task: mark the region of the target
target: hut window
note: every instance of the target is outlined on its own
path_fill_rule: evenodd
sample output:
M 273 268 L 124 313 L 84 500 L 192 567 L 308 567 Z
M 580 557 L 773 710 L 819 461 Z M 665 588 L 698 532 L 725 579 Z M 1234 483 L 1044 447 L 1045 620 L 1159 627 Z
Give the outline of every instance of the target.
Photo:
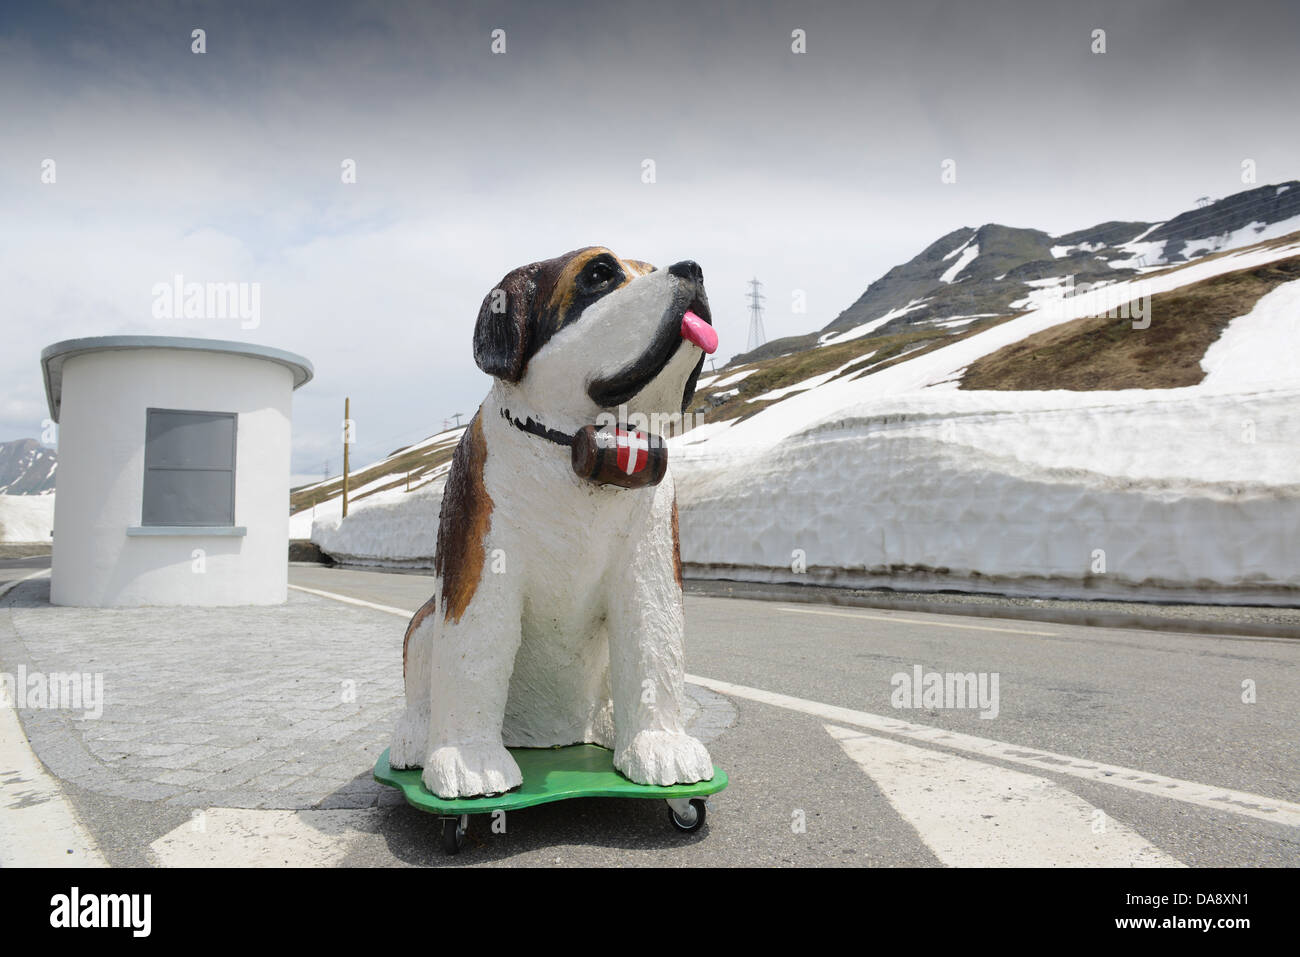
M 234 522 L 235 458 L 237 415 L 232 413 L 147 409 L 145 467 L 143 488 L 142 526 L 232 526 Z

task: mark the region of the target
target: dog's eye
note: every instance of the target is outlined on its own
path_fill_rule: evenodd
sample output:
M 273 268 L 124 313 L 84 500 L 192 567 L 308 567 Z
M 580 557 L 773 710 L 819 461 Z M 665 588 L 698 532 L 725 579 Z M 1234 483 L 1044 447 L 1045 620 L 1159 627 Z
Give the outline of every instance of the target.
M 593 289 L 598 290 L 605 289 L 614 277 L 614 270 L 609 264 L 601 262 L 590 265 L 586 272 L 586 285 Z

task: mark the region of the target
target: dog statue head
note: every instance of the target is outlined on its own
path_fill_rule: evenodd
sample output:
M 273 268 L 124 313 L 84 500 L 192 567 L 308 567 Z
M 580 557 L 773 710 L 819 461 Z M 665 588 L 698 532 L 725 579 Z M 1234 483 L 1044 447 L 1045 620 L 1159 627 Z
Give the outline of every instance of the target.
M 481 369 L 496 378 L 505 399 L 550 421 L 581 424 L 623 406 L 631 413 L 663 415 L 686 412 L 705 357 L 717 344 L 699 265 L 685 260 L 661 270 L 645 262 L 620 258 L 604 247 L 588 247 L 512 270 L 483 300 L 474 332 L 474 358 Z

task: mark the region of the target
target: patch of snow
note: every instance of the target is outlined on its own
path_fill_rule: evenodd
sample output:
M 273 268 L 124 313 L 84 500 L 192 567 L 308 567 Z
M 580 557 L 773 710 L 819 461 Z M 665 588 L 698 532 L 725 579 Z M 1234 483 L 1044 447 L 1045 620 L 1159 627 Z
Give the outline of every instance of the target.
M 713 383 L 713 387 L 718 388 L 738 383 L 758 370 L 756 367 L 731 374 Z M 701 387 L 697 384 L 697 389 Z
M 944 262 L 962 253 L 976 237 L 977 233 L 972 233 L 972 235 L 963 243 L 942 257 Z
M 986 318 L 1001 315 L 1000 314 L 981 314 L 963 315 L 948 317 L 932 321 L 932 326 L 943 328 L 949 328 L 970 323 L 980 318 Z
M 1300 281 L 1292 281 L 1278 286 L 1258 299 L 1250 313 L 1232 320 L 1218 339 L 1210 345 L 1201 361 L 1201 366 L 1207 373 L 1203 385 L 1218 388 L 1253 389 L 1266 382 L 1295 383 L 1299 374 L 1296 363 L 1296 349 L 1300 339 Z
M 979 244 L 972 244 L 964 249 L 954 265 L 944 272 L 940 277 L 941 282 L 949 284 L 979 255 Z
M 1164 222 L 1159 222 L 1152 225 L 1146 229 L 1127 243 L 1119 247 L 1119 248 L 1139 242 L 1156 229 L 1164 225 Z
M 1108 265 L 1115 269 L 1126 268 L 1138 268 L 1144 266 L 1161 265 L 1166 262 L 1165 253 L 1166 240 L 1142 242 L 1135 240 L 1115 248 L 1128 254 L 1126 258 L 1107 260 Z
M 825 334 L 818 339 L 818 346 L 834 345 L 862 337 L 881 327 L 894 319 L 920 308 L 929 301 L 929 297 L 910 301 L 906 306 L 897 309 L 891 310 L 878 318 L 843 332 L 834 332 Z
M 1290 189 L 1290 186 L 1282 186 L 1277 188 L 1275 195 L 1279 195 L 1284 192 Z
M 20 495 L 0 494 L 0 542 L 13 543 L 50 543 L 55 505 L 55 496 L 43 494 L 35 495 Z
M 1258 221 L 1250 223 L 1232 232 L 1206 238 L 1187 241 L 1182 248 L 1181 256 L 1185 259 L 1236 248 L 1285 236 L 1300 229 L 1300 215 L 1269 224 Z
M 1063 258 L 1070 255 L 1076 250 L 1089 253 L 1096 252 L 1106 248 L 1106 244 L 1100 242 L 1096 243 L 1088 243 L 1086 242 L 1068 246 L 1054 246 L 1049 249 L 1054 258 Z
M 792 385 L 772 390 L 759 396 L 746 400 L 750 403 L 780 399 L 792 394 L 814 388 L 828 381 L 850 366 L 864 361 L 875 355 L 874 351 L 857 356 L 836 368 L 801 381 Z

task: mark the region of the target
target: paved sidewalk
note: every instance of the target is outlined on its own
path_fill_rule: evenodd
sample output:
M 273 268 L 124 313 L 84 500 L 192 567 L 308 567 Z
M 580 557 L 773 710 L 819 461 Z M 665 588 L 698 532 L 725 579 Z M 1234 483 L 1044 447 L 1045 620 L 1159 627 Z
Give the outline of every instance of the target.
M 104 705 L 100 718 L 83 718 L 81 710 L 24 707 L 17 712 L 33 749 L 53 775 L 96 794 L 186 808 L 343 809 L 402 803 L 401 795 L 371 779 L 372 765 L 386 746 L 402 704 L 401 647 L 405 624 L 399 617 L 292 590 L 286 605 L 266 608 L 77 609 L 49 605 L 49 579 L 21 582 L 0 599 L 0 672 L 102 674 Z M 703 738 L 716 738 L 735 716 L 725 698 L 691 686 L 693 731 Z

